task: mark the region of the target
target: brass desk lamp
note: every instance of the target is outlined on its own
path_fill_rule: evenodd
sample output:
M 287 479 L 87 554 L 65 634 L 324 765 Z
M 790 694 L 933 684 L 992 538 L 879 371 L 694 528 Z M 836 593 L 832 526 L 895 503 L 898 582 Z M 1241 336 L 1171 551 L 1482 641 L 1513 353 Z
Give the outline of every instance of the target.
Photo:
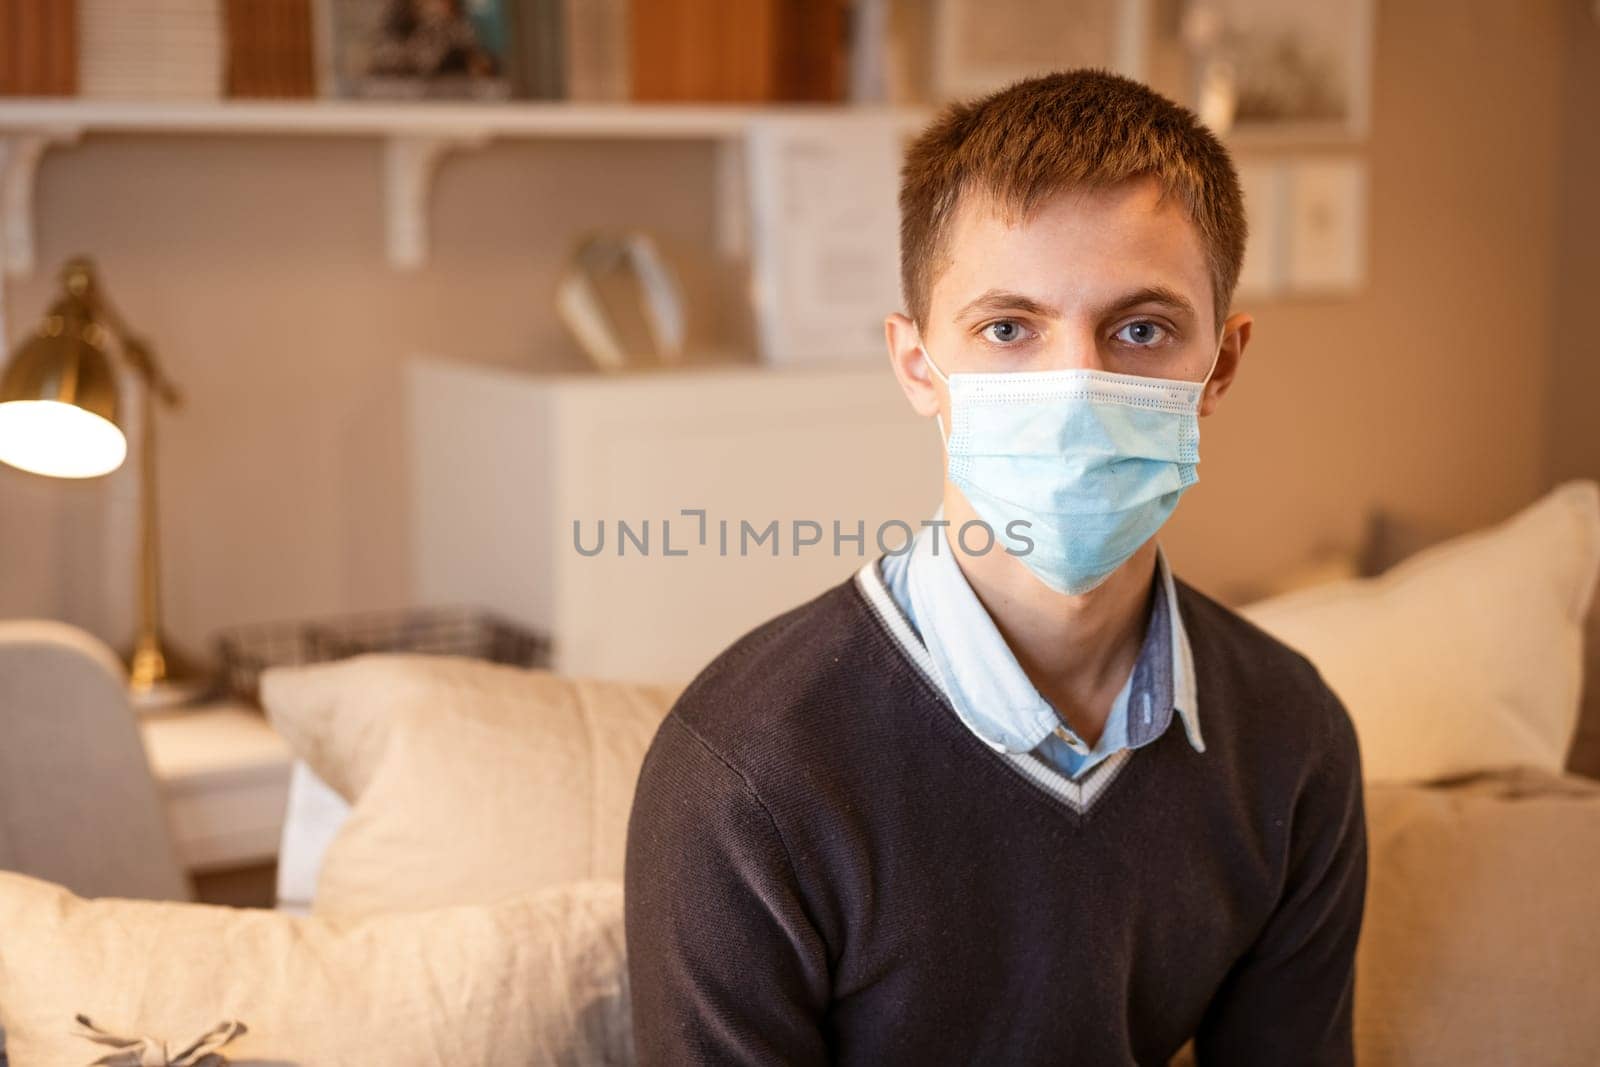
M 181 403 L 181 394 L 162 371 L 149 344 L 130 331 L 100 289 L 91 262 L 78 257 L 65 264 L 61 277 L 64 293 L 45 316 L 34 336 L 20 345 L 0 376 L 0 462 L 34 473 L 61 478 L 95 478 L 120 468 L 128 447 L 119 417 L 117 379 L 109 353 L 115 340 L 124 362 L 140 379 L 140 573 L 138 630 L 129 662 L 129 683 L 135 705 L 151 707 L 177 703 L 196 695 L 198 688 L 162 644 L 156 497 L 155 400 L 173 408 Z

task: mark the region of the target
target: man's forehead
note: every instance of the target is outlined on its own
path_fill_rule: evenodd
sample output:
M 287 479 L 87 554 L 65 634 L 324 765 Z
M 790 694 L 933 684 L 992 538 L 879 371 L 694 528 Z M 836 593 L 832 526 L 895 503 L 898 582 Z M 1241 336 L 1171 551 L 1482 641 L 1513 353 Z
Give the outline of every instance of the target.
M 1110 211 L 1131 209 L 1169 220 L 1187 216 L 1177 199 L 1168 195 L 1155 175 L 1136 175 L 1121 182 L 1092 185 L 1068 185 L 1036 195 L 1024 214 L 1022 206 L 1011 198 L 1002 198 L 992 189 L 976 185 L 963 188 L 957 199 L 951 222 L 953 230 L 976 226 L 1024 229 L 1046 220 L 1077 213 L 1102 215 Z
M 1065 189 L 1047 196 L 1024 217 L 981 190 L 962 195 L 953 218 L 943 268 L 934 282 L 933 303 L 946 315 L 982 292 L 998 287 L 1071 302 L 1074 293 L 1085 296 L 1113 289 L 1154 286 L 1187 293 L 1196 306 L 1209 305 L 1211 280 L 1201 234 L 1178 198 L 1166 195 L 1154 177 L 1143 176 L 1111 186 Z

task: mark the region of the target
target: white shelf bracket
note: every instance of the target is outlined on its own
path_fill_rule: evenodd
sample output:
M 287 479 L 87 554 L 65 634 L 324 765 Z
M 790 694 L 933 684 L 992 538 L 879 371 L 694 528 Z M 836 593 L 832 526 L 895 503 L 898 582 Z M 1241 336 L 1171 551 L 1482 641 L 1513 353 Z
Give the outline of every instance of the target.
M 34 205 L 35 179 L 39 163 L 48 147 L 55 144 L 70 144 L 78 141 L 80 130 L 71 126 L 24 132 L 0 132 L 0 263 L 6 277 L 26 277 L 34 270 L 35 260 Z
M 443 156 L 453 150 L 481 148 L 491 139 L 485 130 L 456 134 L 406 134 L 388 138 L 384 145 L 383 175 L 386 224 L 387 257 L 391 267 L 400 270 L 416 270 L 425 263 L 428 255 L 428 208 L 433 177 Z
M 749 254 L 749 211 L 747 174 L 747 138 L 743 134 L 719 138 L 715 145 L 715 238 L 719 255 L 727 262 L 738 262 Z

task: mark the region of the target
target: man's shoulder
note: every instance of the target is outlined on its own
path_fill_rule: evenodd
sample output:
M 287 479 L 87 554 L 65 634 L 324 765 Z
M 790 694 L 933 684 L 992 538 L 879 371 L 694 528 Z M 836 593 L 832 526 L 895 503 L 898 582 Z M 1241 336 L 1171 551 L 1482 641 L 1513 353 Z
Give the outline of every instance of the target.
M 746 633 L 716 657 L 692 680 L 672 708 L 671 715 L 726 759 L 736 759 L 754 749 L 775 750 L 848 740 L 835 732 L 912 668 L 898 657 L 884 654 L 892 650 L 853 576 Z
M 1300 751 L 1312 759 L 1357 759 L 1354 728 L 1346 709 L 1309 658 L 1238 613 L 1184 582 L 1175 579 L 1184 625 L 1194 657 L 1197 681 L 1202 688 L 1202 716 L 1209 742 L 1215 728 L 1229 728 L 1281 753 Z
M 1281 676 L 1293 684 L 1314 686 L 1321 683 L 1313 664 L 1301 653 L 1231 608 L 1219 602 L 1182 579 L 1174 577 L 1184 627 L 1198 656 L 1202 646 L 1209 653 L 1239 658 L 1264 670 Z

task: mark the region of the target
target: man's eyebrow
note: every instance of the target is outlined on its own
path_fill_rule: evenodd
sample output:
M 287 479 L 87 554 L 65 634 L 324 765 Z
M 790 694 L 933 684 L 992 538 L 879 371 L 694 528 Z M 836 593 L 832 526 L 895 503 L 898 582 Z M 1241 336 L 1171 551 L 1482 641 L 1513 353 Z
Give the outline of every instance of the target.
M 1180 293 L 1168 287 L 1157 285 L 1142 288 L 1119 297 L 1104 305 L 1100 313 L 1102 317 L 1113 315 L 1139 305 L 1150 304 L 1163 305 L 1173 312 L 1193 318 L 1197 314 L 1191 302 Z
M 965 305 L 957 314 L 958 319 L 979 312 L 1020 311 L 1042 317 L 1054 318 L 1060 316 L 1057 309 L 1019 292 L 996 289 L 991 289 Z
M 1046 318 L 1056 318 L 1061 315 L 1058 309 L 1019 292 L 992 288 L 965 305 L 957 314 L 957 319 L 984 312 L 1018 311 Z M 1195 317 L 1197 313 L 1192 303 L 1180 293 L 1166 286 L 1155 285 L 1141 288 L 1122 295 L 1104 304 L 1099 310 L 1099 317 L 1109 316 L 1139 305 L 1150 304 L 1163 305 L 1174 313 Z

